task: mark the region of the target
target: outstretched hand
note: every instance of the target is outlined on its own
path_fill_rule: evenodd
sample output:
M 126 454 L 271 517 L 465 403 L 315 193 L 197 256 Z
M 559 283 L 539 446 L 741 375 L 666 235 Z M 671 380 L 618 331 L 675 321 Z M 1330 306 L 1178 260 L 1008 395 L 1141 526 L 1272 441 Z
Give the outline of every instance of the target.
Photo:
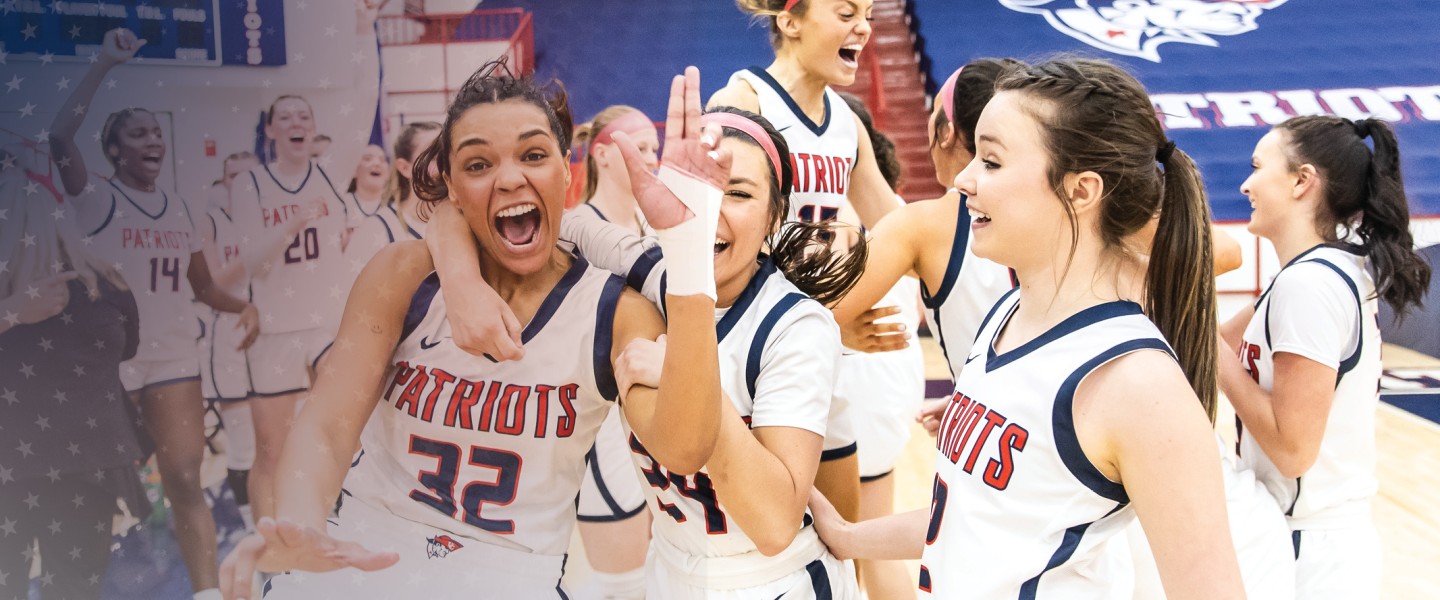
M 684 75 L 673 77 L 667 111 L 664 152 L 661 164 L 716 188 L 723 189 L 729 177 L 731 159 L 730 152 L 716 149 L 722 134 L 720 126 L 703 126 L 698 68 L 687 67 Z M 636 144 L 622 131 L 611 136 L 621 153 L 638 203 L 648 222 L 657 229 L 669 229 L 691 218 L 694 214 L 647 166 Z
M 312 572 L 327 572 L 351 566 L 366 572 L 392 567 L 400 558 L 395 552 L 374 552 L 354 543 L 334 539 L 324 532 L 287 521 L 277 521 L 267 517 L 257 523 L 257 532 L 243 539 L 220 566 L 221 593 L 227 600 L 244 599 L 250 596 L 251 584 L 255 571 L 278 572 L 296 570 Z

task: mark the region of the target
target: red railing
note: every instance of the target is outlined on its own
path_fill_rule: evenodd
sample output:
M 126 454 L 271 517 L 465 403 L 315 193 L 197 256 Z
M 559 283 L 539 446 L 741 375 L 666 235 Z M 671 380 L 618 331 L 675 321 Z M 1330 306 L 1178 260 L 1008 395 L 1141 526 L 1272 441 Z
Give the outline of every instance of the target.
M 865 99 L 865 103 L 870 110 L 876 128 L 880 130 L 886 130 L 888 119 L 886 97 L 879 53 L 867 53 L 869 75 L 870 81 Z
M 517 74 L 529 74 L 535 70 L 533 15 L 522 8 L 476 10 L 464 13 L 418 14 L 392 15 L 382 16 L 377 19 L 377 37 L 381 45 L 390 47 L 424 45 L 441 46 L 441 72 L 448 74 L 450 61 L 448 45 L 452 43 L 487 42 L 506 41 L 508 46 L 500 54 L 507 57 L 511 71 Z M 387 92 L 388 95 L 442 94 L 447 104 L 455 91 L 447 79 L 438 90 L 399 90 Z

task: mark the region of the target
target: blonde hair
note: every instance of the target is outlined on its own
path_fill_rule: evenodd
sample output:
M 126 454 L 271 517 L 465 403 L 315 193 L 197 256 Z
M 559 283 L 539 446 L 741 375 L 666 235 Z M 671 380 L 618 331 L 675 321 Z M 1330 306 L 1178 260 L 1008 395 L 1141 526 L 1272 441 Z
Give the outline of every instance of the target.
M 784 39 L 778 27 L 775 17 L 786 11 L 785 8 L 786 0 L 735 0 L 737 7 L 743 12 L 752 16 L 754 22 L 768 22 L 772 47 L 778 49 L 781 45 Z M 808 10 L 809 0 L 801 0 L 787 12 L 798 17 L 803 17 Z
M 573 138 L 575 147 L 586 148 L 586 178 L 585 185 L 581 200 L 586 201 L 593 197 L 598 186 L 598 169 L 592 154 L 588 151 L 588 147 L 599 133 L 612 122 L 632 112 L 640 112 L 636 108 L 626 105 L 613 105 L 606 108 L 599 113 L 589 122 L 576 126 Z

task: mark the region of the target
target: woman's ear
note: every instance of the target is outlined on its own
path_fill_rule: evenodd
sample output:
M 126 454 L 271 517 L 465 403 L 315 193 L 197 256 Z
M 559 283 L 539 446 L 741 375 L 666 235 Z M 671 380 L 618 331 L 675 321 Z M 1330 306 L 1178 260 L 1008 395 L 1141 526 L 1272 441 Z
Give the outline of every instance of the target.
M 1064 187 L 1075 213 L 1079 214 L 1091 210 L 1095 210 L 1099 208 L 1105 192 L 1103 179 L 1096 173 L 1092 171 L 1083 171 L 1085 172 L 1067 174 L 1064 179 Z
M 1299 166 L 1294 172 L 1295 181 L 1292 188 L 1292 197 L 1295 199 L 1300 199 L 1313 190 L 1318 192 L 1319 186 L 1319 181 L 1318 172 L 1313 165 L 1307 163 Z

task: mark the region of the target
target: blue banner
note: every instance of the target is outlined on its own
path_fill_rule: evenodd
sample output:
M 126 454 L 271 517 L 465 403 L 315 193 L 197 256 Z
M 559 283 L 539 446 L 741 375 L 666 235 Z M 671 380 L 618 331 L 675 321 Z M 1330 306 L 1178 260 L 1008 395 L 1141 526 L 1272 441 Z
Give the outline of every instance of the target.
M 1102 57 L 1124 64 L 1147 86 L 1163 122 L 1178 146 L 1194 157 L 1203 170 L 1216 220 L 1248 220 L 1251 209 L 1238 187 L 1248 175 L 1253 147 L 1270 126 L 1300 114 L 1331 114 L 1354 119 L 1372 117 L 1388 121 L 1397 129 L 1412 214 L 1440 215 L 1440 59 L 1440 3 L 1415 0 L 1115 0 L 915 0 L 913 10 L 933 86 L 970 59 L 987 56 L 1037 59 L 1060 51 Z
M 20 0 L 6 0 L 0 19 L 0 44 L 6 52 L 19 55 L 29 54 L 54 57 L 87 57 L 99 51 L 106 31 L 122 27 L 129 29 L 147 42 L 137 55 L 148 61 L 196 64 L 215 64 L 218 59 L 216 31 L 218 0 L 112 0 L 104 2 Z
M 286 64 L 287 57 L 285 36 L 283 0 L 226 0 L 220 5 L 221 19 L 221 36 L 224 65 L 277 66 Z

